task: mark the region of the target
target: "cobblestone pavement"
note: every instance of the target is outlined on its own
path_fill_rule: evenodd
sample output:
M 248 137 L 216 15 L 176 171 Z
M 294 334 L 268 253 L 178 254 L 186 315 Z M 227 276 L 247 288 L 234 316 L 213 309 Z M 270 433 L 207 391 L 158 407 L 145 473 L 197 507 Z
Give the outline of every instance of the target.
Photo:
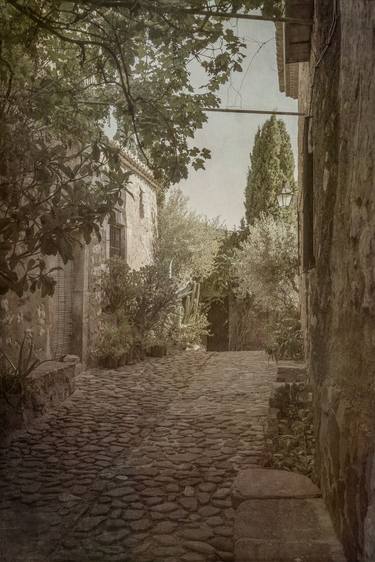
M 264 424 L 274 370 L 267 367 L 263 352 L 212 353 L 187 352 L 177 356 L 151 360 L 114 371 L 90 370 L 79 377 L 77 391 L 59 409 L 35 423 L 29 430 L 15 435 L 8 447 L 0 450 L 0 560 L 7 562 L 93 561 L 154 562 L 203 562 L 232 560 L 232 525 L 234 513 L 230 502 L 230 486 L 239 468 L 258 464 L 262 454 Z

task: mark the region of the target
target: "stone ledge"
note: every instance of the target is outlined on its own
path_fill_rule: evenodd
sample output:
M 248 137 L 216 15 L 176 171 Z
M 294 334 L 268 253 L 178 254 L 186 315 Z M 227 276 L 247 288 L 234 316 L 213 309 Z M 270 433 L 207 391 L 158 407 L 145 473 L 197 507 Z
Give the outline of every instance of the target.
M 0 421 L 1 425 L 0 438 L 6 438 L 10 432 L 16 429 L 20 429 L 27 425 L 34 419 L 46 413 L 68 398 L 75 391 L 75 377 L 80 368 L 80 363 L 49 361 L 43 363 L 32 372 L 26 379 L 24 391 L 24 397 L 21 403 L 21 394 L 7 394 L 7 397 L 0 396 Z
M 331 521 L 322 499 L 254 499 L 243 502 L 237 510 L 235 520 L 235 562 L 294 562 L 298 560 L 305 562 L 346 562 L 341 545 L 335 535 Z
M 265 468 L 250 468 L 240 472 L 234 482 L 232 490 L 232 502 L 235 509 L 244 501 L 252 499 L 260 499 L 317 498 L 321 496 L 319 488 L 307 477 L 303 475 L 282 470 L 277 470 Z
M 74 392 L 75 386 L 76 363 L 68 362 L 63 362 L 49 361 L 42 364 L 28 377 L 26 389 L 26 408 L 31 408 L 36 415 L 40 415 L 62 402 Z

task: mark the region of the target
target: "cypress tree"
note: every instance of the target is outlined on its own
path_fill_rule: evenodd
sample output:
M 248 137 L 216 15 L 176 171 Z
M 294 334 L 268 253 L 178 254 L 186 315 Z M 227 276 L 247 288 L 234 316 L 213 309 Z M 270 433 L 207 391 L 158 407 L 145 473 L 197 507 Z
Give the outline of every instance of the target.
M 291 191 L 295 193 L 296 187 L 294 176 L 294 160 L 290 138 L 283 121 L 272 115 L 256 133 L 253 149 L 250 155 L 250 165 L 245 192 L 245 214 L 248 224 L 252 224 L 262 213 L 277 216 L 281 213 L 276 196 L 281 192 L 285 183 L 289 184 Z

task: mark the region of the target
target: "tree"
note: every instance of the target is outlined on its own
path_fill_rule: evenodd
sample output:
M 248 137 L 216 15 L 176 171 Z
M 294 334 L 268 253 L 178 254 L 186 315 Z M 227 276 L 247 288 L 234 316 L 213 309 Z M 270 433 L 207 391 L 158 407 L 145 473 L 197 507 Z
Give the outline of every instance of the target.
M 156 247 L 156 257 L 167 269 L 171 269 L 173 276 L 185 282 L 191 280 L 201 281 L 210 275 L 213 269 L 215 260 L 223 235 L 223 230 L 217 221 L 211 221 L 188 209 L 188 200 L 179 189 L 174 189 L 169 194 L 159 211 L 158 220 L 158 235 Z
M 203 108 L 218 107 L 217 91 L 233 71 L 240 71 L 244 45 L 222 18 L 215 17 L 215 10 L 230 12 L 260 7 L 260 0 L 239 0 L 210 2 L 191 0 L 182 7 L 180 2 L 160 0 L 87 0 L 65 2 L 53 0 L 0 0 L 0 127 L 1 131 L 0 208 L 0 294 L 12 289 L 19 293 L 42 287 L 46 295 L 53 291 L 53 282 L 39 253 L 50 255 L 60 254 L 65 261 L 71 258 L 73 243 L 83 237 L 86 243 L 120 198 L 120 188 L 126 187 L 129 178 L 119 166 L 118 150 L 134 142 L 163 189 L 187 176 L 189 165 L 199 169 L 210 155 L 209 150 L 191 145 L 189 140 L 207 119 Z M 113 110 L 118 124 L 117 146 L 113 146 L 103 134 L 103 124 Z M 192 60 L 204 70 L 201 88 L 195 90 L 190 81 L 189 71 Z M 209 6 L 212 17 L 203 17 L 193 13 Z
M 265 311 L 282 310 L 291 307 L 297 307 L 299 302 L 298 283 L 298 267 L 297 228 L 294 220 L 287 220 L 270 216 L 262 215 L 250 228 L 248 236 L 235 252 L 233 262 L 235 276 L 237 280 L 238 294 L 242 297 L 249 295 L 254 297 L 257 304 Z
M 298 259 L 297 230 L 296 220 L 292 217 L 274 217 L 270 215 L 263 215 L 250 226 L 248 237 L 235 252 L 233 260 L 233 274 L 237 281 L 237 295 L 242 298 L 251 297 L 252 308 L 258 313 L 258 321 L 262 316 L 267 319 L 266 324 L 268 335 L 267 349 L 276 357 L 294 359 L 303 359 L 303 341 L 299 315 Z
M 294 178 L 294 159 L 289 135 L 282 120 L 272 115 L 256 133 L 254 145 L 250 158 L 250 166 L 245 193 L 245 213 L 248 224 L 252 224 L 263 213 L 276 217 L 280 215 L 280 209 L 278 204 L 277 197 L 284 185 L 288 184 L 293 194 L 297 188 Z

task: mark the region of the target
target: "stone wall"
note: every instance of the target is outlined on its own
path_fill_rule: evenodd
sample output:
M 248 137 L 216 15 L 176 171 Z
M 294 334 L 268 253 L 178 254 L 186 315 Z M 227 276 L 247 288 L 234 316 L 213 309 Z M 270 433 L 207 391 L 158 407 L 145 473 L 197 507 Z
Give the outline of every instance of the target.
M 32 332 L 35 350 L 42 360 L 50 357 L 50 340 L 51 336 L 50 323 L 50 298 L 41 298 L 39 293 L 27 294 L 20 298 L 14 293 L 9 292 L 0 300 L 0 348 L 13 360 L 17 357 L 18 350 L 26 332 Z
M 322 490 L 339 535 L 343 542 L 350 562 L 375 560 L 375 494 L 374 483 L 375 411 L 375 211 L 374 168 L 375 130 L 374 114 L 375 102 L 375 44 L 373 40 L 375 23 L 375 3 L 363 0 L 339 1 L 339 13 L 334 34 L 329 42 L 333 5 L 332 0 L 316 0 L 312 60 L 309 68 L 302 69 L 300 87 L 300 109 L 312 114 L 314 241 L 315 268 L 305 273 L 305 323 L 310 377 L 313 381 L 317 438 L 317 460 Z M 329 44 L 319 65 L 315 67 L 318 57 Z
M 157 210 L 156 195 L 155 191 L 146 180 L 141 177 L 134 174 L 131 178 L 129 189 L 133 196 L 126 195 L 126 234 L 127 260 L 130 267 L 137 269 L 152 262 L 153 256 L 153 247 L 157 223 Z
M 19 387 L 13 387 L 0 394 L 0 442 L 9 438 L 11 432 L 29 425 L 35 418 L 44 414 L 56 407 L 73 393 L 75 388 L 75 378 L 80 366 L 74 362 L 59 362 L 49 361 L 40 365 L 25 380 L 23 390 Z

